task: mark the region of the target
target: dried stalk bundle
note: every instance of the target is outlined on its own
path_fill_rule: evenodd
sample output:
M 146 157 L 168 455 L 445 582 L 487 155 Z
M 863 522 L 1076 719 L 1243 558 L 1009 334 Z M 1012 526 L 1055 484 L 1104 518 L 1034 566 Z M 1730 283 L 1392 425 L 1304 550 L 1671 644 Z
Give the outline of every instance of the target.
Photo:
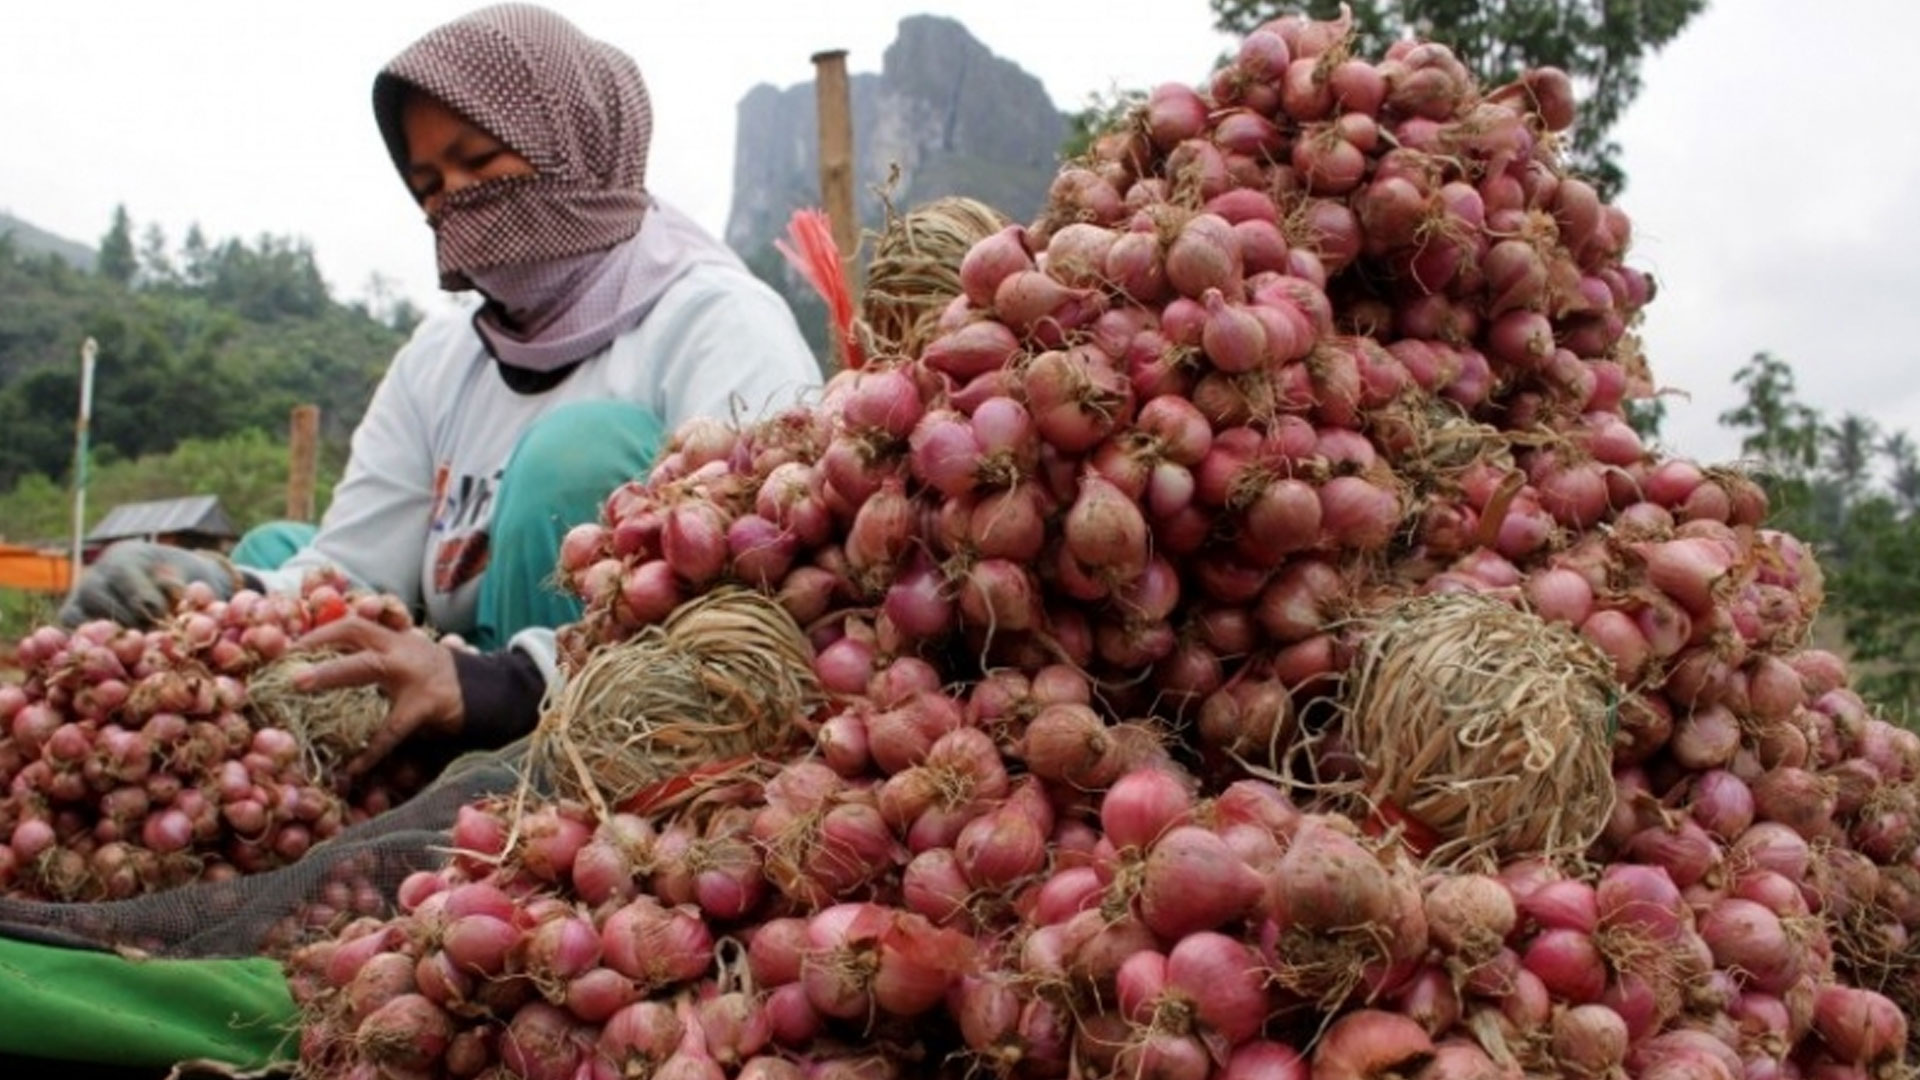
M 796 722 L 809 714 L 821 699 L 808 640 L 789 614 L 765 594 L 729 586 L 681 605 L 664 623 L 646 627 L 633 637 L 596 648 L 547 706 L 531 741 L 532 774 L 544 778 L 559 798 L 586 801 L 601 809 L 620 805 L 660 781 L 717 762 L 739 759 L 744 763 L 791 743 L 799 731 Z
M 861 320 L 869 356 L 918 356 L 923 346 L 935 336 L 934 326 L 945 306 L 961 292 L 959 267 L 967 251 L 977 242 L 1007 226 L 1009 220 L 988 205 L 965 197 L 946 197 L 929 202 L 900 215 L 890 215 L 887 227 L 876 239 L 861 299 Z
M 259 670 L 247 680 L 247 707 L 255 727 L 279 727 L 293 734 L 314 777 L 331 777 L 365 748 L 372 735 L 384 724 L 388 709 L 387 698 L 377 686 L 362 686 L 307 692 L 294 687 L 294 674 L 325 656 L 311 653 L 287 656 Z
M 1440 838 L 1429 855 L 1436 864 L 1458 864 L 1478 858 L 1577 857 L 1600 835 L 1613 809 L 1614 789 L 1610 773 L 1609 717 L 1617 692 L 1607 660 L 1578 634 L 1494 598 L 1473 594 L 1443 594 L 1397 602 L 1363 621 L 1359 650 L 1344 699 L 1344 733 L 1364 772 L 1363 796 L 1376 808 L 1386 806 L 1427 827 Z

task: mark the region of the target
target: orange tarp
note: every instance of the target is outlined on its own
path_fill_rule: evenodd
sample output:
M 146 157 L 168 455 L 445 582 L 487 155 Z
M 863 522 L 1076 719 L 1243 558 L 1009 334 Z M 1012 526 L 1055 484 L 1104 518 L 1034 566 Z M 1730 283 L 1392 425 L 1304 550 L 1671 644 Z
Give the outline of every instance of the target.
M 48 551 L 13 545 L 0 544 L 0 587 L 43 592 L 62 593 L 68 589 L 70 580 L 69 559 L 64 555 Z

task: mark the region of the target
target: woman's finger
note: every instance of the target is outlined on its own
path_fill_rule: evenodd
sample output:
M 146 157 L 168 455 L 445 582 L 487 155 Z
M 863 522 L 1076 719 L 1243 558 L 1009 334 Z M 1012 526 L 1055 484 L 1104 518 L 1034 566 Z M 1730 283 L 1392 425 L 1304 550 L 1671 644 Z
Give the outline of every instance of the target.
M 389 675 L 388 659 L 378 650 L 366 649 L 313 663 L 294 675 L 294 686 L 301 691 L 309 693 L 342 688 L 370 685 L 384 685 Z

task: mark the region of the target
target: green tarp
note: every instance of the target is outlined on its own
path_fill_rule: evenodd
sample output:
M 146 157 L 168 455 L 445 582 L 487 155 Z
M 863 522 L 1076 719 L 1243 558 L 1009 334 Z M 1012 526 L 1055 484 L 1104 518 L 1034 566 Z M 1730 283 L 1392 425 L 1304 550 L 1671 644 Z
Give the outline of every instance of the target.
M 182 1060 L 210 1060 L 247 1070 L 290 1059 L 297 1053 L 297 1014 L 278 962 L 265 959 L 215 960 L 148 960 L 0 938 L 0 1053 L 99 1064 L 164 1068 Z

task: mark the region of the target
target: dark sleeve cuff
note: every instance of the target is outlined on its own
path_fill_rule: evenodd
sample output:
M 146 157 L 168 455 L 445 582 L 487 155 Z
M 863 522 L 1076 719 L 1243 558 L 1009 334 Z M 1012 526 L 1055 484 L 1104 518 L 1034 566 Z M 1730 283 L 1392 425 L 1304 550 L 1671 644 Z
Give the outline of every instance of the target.
M 544 676 L 535 661 L 525 653 L 511 648 L 497 652 L 477 653 L 455 650 L 453 656 L 464 709 L 464 719 L 459 742 L 473 748 L 501 747 L 531 732 L 537 724 L 540 705 L 546 689 Z

